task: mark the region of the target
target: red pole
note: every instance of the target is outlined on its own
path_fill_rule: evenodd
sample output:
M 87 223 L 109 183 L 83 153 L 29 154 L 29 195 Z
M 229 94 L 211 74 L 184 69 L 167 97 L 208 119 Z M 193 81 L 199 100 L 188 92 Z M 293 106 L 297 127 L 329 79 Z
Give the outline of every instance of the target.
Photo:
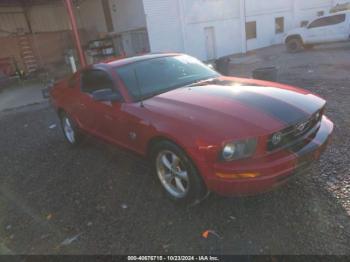
M 82 47 L 79 33 L 73 9 L 72 0 L 64 0 L 70 21 L 70 22 L 72 29 L 75 43 L 78 53 L 81 65 L 81 67 L 85 67 L 87 64 L 86 60 Z

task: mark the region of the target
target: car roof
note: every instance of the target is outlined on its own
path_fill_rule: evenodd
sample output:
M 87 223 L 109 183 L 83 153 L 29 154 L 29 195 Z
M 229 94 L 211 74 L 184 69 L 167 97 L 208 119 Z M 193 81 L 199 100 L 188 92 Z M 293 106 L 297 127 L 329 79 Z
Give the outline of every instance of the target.
M 121 66 L 138 62 L 152 59 L 165 57 L 182 55 L 184 54 L 176 53 L 159 53 L 155 54 L 151 53 L 153 54 L 147 54 L 135 56 L 127 58 L 120 59 L 116 60 L 112 60 L 100 63 L 100 64 L 107 65 L 113 67 L 117 67 Z

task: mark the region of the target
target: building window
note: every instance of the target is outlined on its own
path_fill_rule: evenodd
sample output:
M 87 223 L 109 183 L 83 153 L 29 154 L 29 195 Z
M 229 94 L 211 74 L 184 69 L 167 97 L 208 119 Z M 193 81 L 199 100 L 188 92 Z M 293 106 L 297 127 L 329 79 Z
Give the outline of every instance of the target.
M 253 22 L 247 22 L 246 25 L 246 38 L 247 40 L 252 39 L 256 39 L 257 37 L 257 30 L 256 21 L 251 21 Z
M 275 18 L 275 33 L 277 34 L 284 33 L 284 17 L 277 17 L 279 18 Z

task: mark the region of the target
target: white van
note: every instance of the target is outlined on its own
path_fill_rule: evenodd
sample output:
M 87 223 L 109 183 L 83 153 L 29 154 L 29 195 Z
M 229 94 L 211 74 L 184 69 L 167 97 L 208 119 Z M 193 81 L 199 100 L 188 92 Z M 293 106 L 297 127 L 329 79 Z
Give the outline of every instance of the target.
M 284 42 L 286 45 L 288 51 L 292 52 L 296 52 L 300 51 L 304 48 L 307 49 L 311 48 L 315 45 L 329 43 L 333 42 L 348 41 L 350 40 L 350 11 L 341 12 L 329 15 L 318 18 L 308 23 L 306 27 L 297 28 L 290 31 L 284 36 Z

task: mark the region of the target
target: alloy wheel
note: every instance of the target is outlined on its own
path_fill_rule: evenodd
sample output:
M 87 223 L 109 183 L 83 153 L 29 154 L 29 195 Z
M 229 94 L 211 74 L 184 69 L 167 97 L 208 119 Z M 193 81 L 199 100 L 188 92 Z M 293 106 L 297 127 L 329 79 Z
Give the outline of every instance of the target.
M 75 142 L 75 132 L 73 128 L 72 124 L 69 118 L 68 117 L 64 117 L 63 120 L 63 127 L 65 135 L 68 141 L 72 144 L 76 143 Z
M 188 171 L 180 158 L 174 153 L 170 151 L 161 151 L 158 155 L 156 161 L 156 167 L 158 176 L 163 186 L 170 195 L 178 199 L 184 198 L 187 194 L 190 188 Z

